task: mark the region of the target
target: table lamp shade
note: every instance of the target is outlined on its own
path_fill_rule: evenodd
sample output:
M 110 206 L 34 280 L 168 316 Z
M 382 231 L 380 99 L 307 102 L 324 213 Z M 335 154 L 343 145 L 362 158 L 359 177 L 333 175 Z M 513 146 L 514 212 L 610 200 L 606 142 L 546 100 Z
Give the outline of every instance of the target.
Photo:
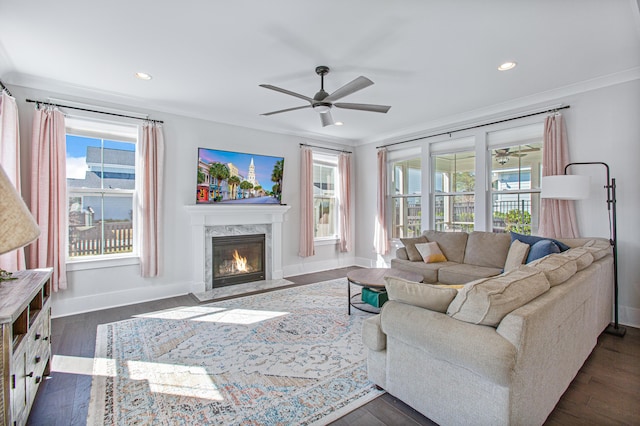
M 590 176 L 572 175 L 553 175 L 542 177 L 541 186 L 541 198 L 567 200 L 580 200 L 589 198 L 590 186 Z
M 38 225 L 12 183 L 2 168 L 0 166 L 0 201 L 1 205 L 0 212 L 0 255 L 22 247 L 34 241 L 41 234 Z

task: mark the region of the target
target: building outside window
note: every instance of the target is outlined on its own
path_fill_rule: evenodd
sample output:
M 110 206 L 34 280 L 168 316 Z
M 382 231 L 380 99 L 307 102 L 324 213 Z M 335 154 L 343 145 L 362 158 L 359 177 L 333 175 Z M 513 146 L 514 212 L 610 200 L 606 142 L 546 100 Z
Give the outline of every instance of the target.
M 104 124 L 95 124 L 97 128 L 91 129 L 93 122 L 80 120 L 69 120 L 66 138 L 68 211 L 68 256 L 71 260 L 93 256 L 120 255 L 135 255 L 134 209 L 136 149 L 137 128 L 133 126 L 127 129 L 129 134 L 119 132 L 109 133 Z
M 337 156 L 321 154 L 314 152 L 313 157 L 314 223 L 314 239 L 319 240 L 338 239 L 338 208 L 339 204 L 338 191 L 338 173 Z
M 470 232 L 474 230 L 475 210 L 475 192 L 476 186 L 475 151 L 464 151 L 462 152 L 434 154 L 432 158 L 434 195 L 433 199 L 434 207 L 434 218 L 435 230 L 449 232 Z
M 415 237 L 421 234 L 422 207 L 421 204 L 421 160 L 420 157 L 392 162 L 391 167 L 392 171 L 391 176 L 391 238 L 396 238 Z

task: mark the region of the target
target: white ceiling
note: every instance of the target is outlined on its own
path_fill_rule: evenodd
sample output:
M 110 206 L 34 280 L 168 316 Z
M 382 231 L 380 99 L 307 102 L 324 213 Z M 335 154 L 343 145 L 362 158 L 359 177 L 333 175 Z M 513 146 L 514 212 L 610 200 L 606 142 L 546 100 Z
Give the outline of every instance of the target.
M 459 118 L 485 114 L 542 101 L 553 95 L 640 77 L 640 20 L 637 0 L 486 0 L 482 1 L 372 0 L 246 0 L 224 1 L 113 0 L 100 2 L 81 0 L 0 0 L 0 79 L 9 85 L 19 85 L 141 108 L 174 113 L 253 128 L 329 140 L 346 140 L 354 144 L 398 137 Z M 331 69 L 324 86 L 329 93 L 362 74 L 376 83 L 340 101 L 392 105 L 388 114 L 332 109 L 333 117 L 346 125 L 322 127 L 317 113 L 307 109 L 266 117 L 258 114 L 306 104 L 303 100 L 259 87 L 264 82 L 312 97 L 318 90 L 321 82 L 314 70 L 317 65 L 328 65 Z M 496 66 L 507 60 L 518 61 L 517 69 L 499 73 Z M 152 81 L 139 81 L 132 74 L 141 70 L 153 75 Z

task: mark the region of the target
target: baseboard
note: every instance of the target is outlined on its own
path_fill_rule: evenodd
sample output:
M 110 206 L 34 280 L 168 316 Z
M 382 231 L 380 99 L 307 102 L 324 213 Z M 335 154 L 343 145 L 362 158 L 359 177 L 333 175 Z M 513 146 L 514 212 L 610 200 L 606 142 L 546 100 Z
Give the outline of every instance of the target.
M 619 322 L 620 324 L 636 328 L 640 328 L 640 309 L 632 307 L 626 306 L 619 306 Z
M 52 317 L 56 318 L 85 313 L 100 310 L 135 304 L 172 297 L 185 295 L 191 292 L 192 282 L 185 282 L 175 284 L 141 287 L 115 292 L 92 295 L 67 299 L 60 299 L 56 300 L 56 294 L 54 294 L 52 302 Z

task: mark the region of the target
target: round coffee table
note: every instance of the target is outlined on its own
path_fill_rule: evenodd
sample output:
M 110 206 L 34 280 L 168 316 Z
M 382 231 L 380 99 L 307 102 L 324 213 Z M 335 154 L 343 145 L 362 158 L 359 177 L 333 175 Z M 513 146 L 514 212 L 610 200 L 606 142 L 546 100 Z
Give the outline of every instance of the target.
M 350 316 L 351 310 L 351 306 L 362 311 L 370 313 L 379 313 L 379 309 L 358 300 L 359 293 L 351 295 L 351 283 L 365 288 L 369 288 L 379 290 L 385 288 L 385 277 L 393 277 L 405 279 L 410 281 L 423 282 L 423 276 L 417 273 L 387 268 L 365 268 L 352 271 L 347 274 L 348 288 L 348 313 Z

